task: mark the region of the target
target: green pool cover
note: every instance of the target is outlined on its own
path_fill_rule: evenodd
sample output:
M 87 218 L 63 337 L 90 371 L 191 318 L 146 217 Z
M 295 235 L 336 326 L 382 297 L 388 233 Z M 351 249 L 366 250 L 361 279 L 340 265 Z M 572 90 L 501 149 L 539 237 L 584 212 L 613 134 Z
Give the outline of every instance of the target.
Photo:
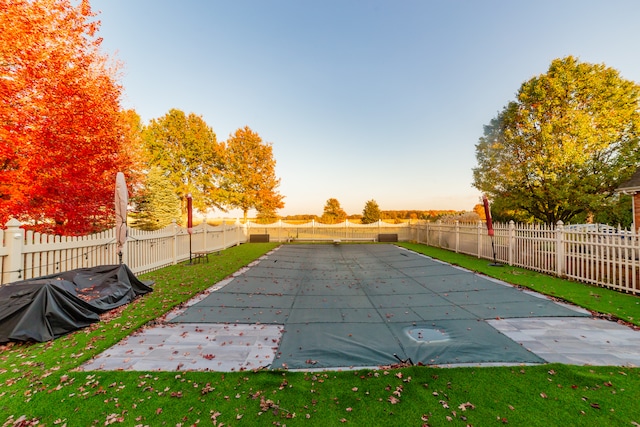
M 573 317 L 585 315 L 553 302 L 491 279 L 441 262 L 390 244 L 316 245 L 285 245 L 269 254 L 258 263 L 235 277 L 230 283 L 189 308 L 172 321 L 181 323 L 282 324 L 285 330 L 272 368 L 302 369 L 307 368 L 370 367 L 409 361 L 415 364 L 506 363 L 545 363 L 542 359 L 488 325 L 485 319 L 540 317 Z

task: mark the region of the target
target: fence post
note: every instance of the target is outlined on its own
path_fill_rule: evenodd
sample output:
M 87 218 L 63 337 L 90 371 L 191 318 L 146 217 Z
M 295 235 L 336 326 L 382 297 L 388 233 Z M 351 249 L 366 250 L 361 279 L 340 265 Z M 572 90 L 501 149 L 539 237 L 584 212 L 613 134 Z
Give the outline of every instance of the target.
M 515 223 L 512 219 L 509 223 L 508 247 L 508 265 L 514 265 L 514 261 L 516 246 L 516 234 Z
M 207 217 L 205 214 L 203 221 L 203 223 L 201 225 L 203 229 L 203 244 L 202 249 L 203 251 L 207 251 L 209 250 L 207 246 L 207 231 L 208 225 L 207 221 Z
M 177 233 L 178 229 L 177 225 L 177 221 L 174 219 L 173 221 L 172 219 L 173 229 L 173 243 L 172 241 L 173 249 L 173 264 L 176 265 L 178 261 L 177 260 L 177 252 L 178 254 L 177 245 Z
M 21 224 L 17 219 L 13 218 L 6 223 L 5 238 L 5 244 L 8 251 L 6 269 L 4 272 L 1 283 L 8 283 L 20 280 L 23 276 L 22 273 L 22 259 L 25 234 L 24 229 L 20 228 Z
M 282 221 L 280 218 L 278 221 L 278 228 L 277 241 L 280 242 L 281 242 L 282 226 Z
M 425 240 L 424 238 L 424 242 L 428 247 L 430 244 L 430 240 L 429 240 L 431 229 L 431 224 L 430 220 L 427 220 L 425 229 L 424 233 L 426 236 Z
M 458 253 L 459 251 L 459 246 L 460 232 L 459 221 L 457 220 L 455 220 L 455 252 Z
M 563 228 L 563 223 L 560 219 L 557 223 L 556 232 L 556 275 L 559 277 L 563 277 L 565 274 L 565 247 L 564 243 L 565 239 Z
M 221 224 L 222 230 L 223 239 L 222 244 L 222 249 L 226 249 L 226 221 L 227 220 L 223 219 Z
M 479 220 L 477 223 L 477 258 L 481 259 L 482 247 L 482 234 L 483 222 Z

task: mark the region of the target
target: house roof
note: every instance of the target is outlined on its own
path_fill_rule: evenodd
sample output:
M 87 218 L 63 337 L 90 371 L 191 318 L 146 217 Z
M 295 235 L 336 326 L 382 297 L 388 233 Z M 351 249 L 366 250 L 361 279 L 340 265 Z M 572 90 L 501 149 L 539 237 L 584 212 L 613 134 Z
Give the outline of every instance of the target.
M 629 180 L 621 184 L 616 190 L 617 192 L 621 193 L 632 194 L 640 191 L 640 167 L 631 177 Z

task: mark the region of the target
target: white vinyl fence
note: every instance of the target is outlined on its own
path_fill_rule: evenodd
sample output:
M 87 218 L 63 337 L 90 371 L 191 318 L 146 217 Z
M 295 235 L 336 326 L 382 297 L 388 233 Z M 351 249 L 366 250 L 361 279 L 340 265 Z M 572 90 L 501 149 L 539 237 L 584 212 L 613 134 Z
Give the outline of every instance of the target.
M 640 295 L 640 238 L 635 232 L 609 228 L 602 230 L 565 226 L 561 222 L 555 226 L 494 223 L 495 237 L 489 237 L 484 223 L 433 223 L 422 221 L 407 223 L 391 224 L 381 221 L 371 224 L 355 224 L 348 221 L 339 224 L 327 225 L 312 221 L 302 224 L 292 224 L 281 221 L 271 224 L 241 223 L 236 222 L 215 227 L 203 223 L 195 227 L 191 235 L 183 227 L 172 225 L 160 230 L 150 232 L 129 228 L 129 237 L 123 252 L 123 260 L 136 275 L 189 259 L 190 252 L 212 252 L 250 241 L 252 235 L 268 235 L 271 242 L 312 241 L 377 241 L 383 235 L 397 235 L 398 241 L 413 241 L 470 255 L 504 264 L 521 267 L 583 282 Z M 116 251 L 115 229 L 89 236 L 75 237 L 56 236 L 24 231 L 17 220 L 9 220 L 4 230 L 0 229 L 0 284 L 52 274 L 79 268 L 119 263 Z
M 43 234 L 24 230 L 19 221 L 11 219 L 4 230 L 0 229 L 0 284 L 58 273 L 75 269 L 106 265 L 114 265 L 120 262 L 116 247 L 115 228 L 94 235 L 72 237 Z M 174 224 L 156 231 L 145 231 L 132 228 L 128 228 L 128 239 L 123 251 L 122 261 L 137 275 L 189 259 L 191 252 L 213 252 L 246 242 L 246 228 L 237 221 L 232 224 L 224 224 L 214 227 L 204 223 L 194 227 L 191 236 L 185 228 Z
M 337 224 L 324 224 L 313 221 L 301 224 L 291 224 L 280 220 L 276 223 L 268 224 L 247 223 L 248 234 L 269 234 L 271 241 L 281 242 L 294 241 L 304 241 L 315 242 L 341 240 L 348 241 L 367 241 L 374 242 L 378 240 L 380 234 L 397 234 L 399 242 L 412 240 L 410 223 L 404 223 L 392 224 L 380 221 L 370 224 L 355 224 L 348 221 Z
M 427 223 L 413 224 L 415 238 L 417 242 L 491 260 L 495 259 L 499 263 L 521 267 L 583 282 L 640 295 L 640 240 L 638 234 L 631 231 L 607 227 L 603 229 L 583 227 L 565 226 L 560 222 L 555 226 L 533 224 L 497 223 L 493 224 L 495 234 L 493 238 L 489 237 L 484 223 L 471 224 L 457 223 Z

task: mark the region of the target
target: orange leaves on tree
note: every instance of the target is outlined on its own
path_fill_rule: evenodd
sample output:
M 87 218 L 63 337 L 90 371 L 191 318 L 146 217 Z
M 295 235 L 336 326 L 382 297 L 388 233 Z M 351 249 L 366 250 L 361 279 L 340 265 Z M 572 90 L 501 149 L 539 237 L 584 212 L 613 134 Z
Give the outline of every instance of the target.
M 105 228 L 111 219 L 113 186 L 116 172 L 128 166 L 128 159 L 123 153 L 121 133 L 120 99 L 121 89 L 116 80 L 117 67 L 109 65 L 108 58 L 99 52 L 100 39 L 94 37 L 99 25 L 87 1 L 75 6 L 68 0 L 1 0 L 3 12 L 0 16 L 0 198 L 0 221 L 3 225 L 10 217 L 15 217 L 42 231 L 70 234 L 79 234 Z

